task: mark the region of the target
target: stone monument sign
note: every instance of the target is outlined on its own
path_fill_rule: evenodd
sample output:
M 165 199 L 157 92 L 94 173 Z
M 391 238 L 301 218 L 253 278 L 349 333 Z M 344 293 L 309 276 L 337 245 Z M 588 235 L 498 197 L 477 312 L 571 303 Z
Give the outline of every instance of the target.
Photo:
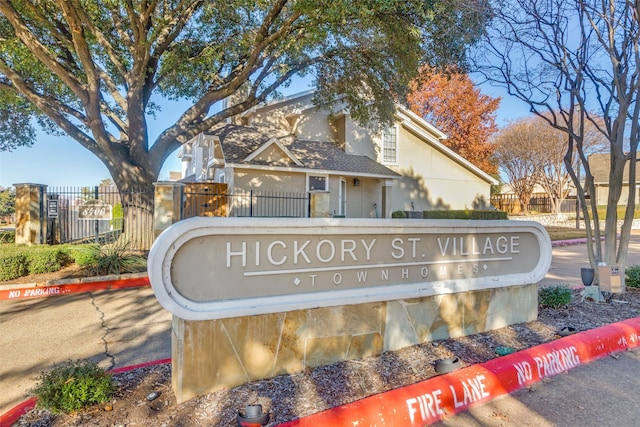
M 348 358 L 377 353 L 428 340 L 463 335 L 532 319 L 537 316 L 537 291 L 533 285 L 545 276 L 551 261 L 551 244 L 545 229 L 536 222 L 391 219 L 335 219 L 321 218 L 299 219 L 207 218 L 201 217 L 178 222 L 163 232 L 154 243 L 149 256 L 149 279 L 159 302 L 174 315 L 173 330 L 174 388 L 179 400 L 224 387 Z M 223 369 L 238 365 L 238 372 L 225 379 Z M 260 337 L 251 334 L 248 324 L 260 324 Z M 264 366 L 256 367 L 255 354 L 264 356 Z M 230 347 L 223 355 L 219 354 L 222 343 Z M 238 347 L 258 345 L 250 352 Z M 201 367 L 210 363 L 204 374 Z M 336 354 L 326 354 L 333 347 Z

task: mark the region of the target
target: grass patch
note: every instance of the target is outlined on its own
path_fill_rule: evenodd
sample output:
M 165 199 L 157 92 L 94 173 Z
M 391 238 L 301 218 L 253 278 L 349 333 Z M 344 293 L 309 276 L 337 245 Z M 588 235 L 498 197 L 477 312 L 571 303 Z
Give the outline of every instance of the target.
M 584 228 L 580 229 L 571 228 L 563 227 L 556 227 L 548 226 L 544 228 L 546 229 L 552 241 L 565 240 L 577 239 L 582 238 L 586 238 L 586 231 Z

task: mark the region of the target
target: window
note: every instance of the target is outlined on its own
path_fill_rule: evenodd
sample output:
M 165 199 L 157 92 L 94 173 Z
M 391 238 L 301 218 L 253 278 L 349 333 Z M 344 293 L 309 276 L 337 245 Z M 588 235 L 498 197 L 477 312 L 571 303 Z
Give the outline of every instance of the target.
M 313 191 L 327 191 L 327 183 L 328 181 L 327 176 L 317 175 L 309 175 L 307 179 L 308 181 L 308 191 L 312 192 Z
M 383 163 L 391 163 L 393 164 L 397 163 L 397 134 L 396 127 L 392 126 L 384 130 L 382 135 L 383 151 Z

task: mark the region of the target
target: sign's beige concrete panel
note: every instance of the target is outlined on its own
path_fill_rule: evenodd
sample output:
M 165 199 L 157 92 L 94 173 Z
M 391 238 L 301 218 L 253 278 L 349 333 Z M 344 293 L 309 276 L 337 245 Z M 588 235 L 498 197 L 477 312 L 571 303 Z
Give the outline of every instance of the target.
M 538 223 L 500 221 L 321 219 L 195 218 L 175 224 L 158 237 L 149 257 L 149 277 L 160 303 L 175 315 L 188 320 L 204 320 L 314 308 L 428 296 L 535 283 L 544 277 L 551 262 L 551 244 L 545 231 Z

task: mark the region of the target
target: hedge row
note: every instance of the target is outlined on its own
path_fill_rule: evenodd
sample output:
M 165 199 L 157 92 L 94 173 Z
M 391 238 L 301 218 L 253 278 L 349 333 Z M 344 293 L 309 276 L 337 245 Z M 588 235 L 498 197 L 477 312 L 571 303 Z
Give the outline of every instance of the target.
M 15 231 L 11 230 L 12 231 L 0 231 L 0 244 L 5 243 L 14 243 L 15 241 Z
M 84 245 L 32 246 L 10 244 L 0 245 L 0 281 L 6 281 L 30 274 L 39 274 L 57 271 L 69 264 L 74 263 L 79 267 L 83 269 L 90 275 L 99 275 L 118 274 L 145 271 L 147 266 L 146 258 L 129 250 L 126 241 L 103 246 L 91 244 Z
M 0 246 L 0 281 L 11 280 L 29 274 L 38 274 L 57 271 L 74 261 L 74 256 L 78 250 L 68 246 L 17 246 L 12 244 Z
M 504 220 L 508 219 L 508 215 L 506 212 L 493 210 L 429 210 L 421 212 L 424 219 L 455 219 L 478 220 Z M 406 218 L 407 216 L 406 211 L 396 211 L 392 213 L 392 218 Z

